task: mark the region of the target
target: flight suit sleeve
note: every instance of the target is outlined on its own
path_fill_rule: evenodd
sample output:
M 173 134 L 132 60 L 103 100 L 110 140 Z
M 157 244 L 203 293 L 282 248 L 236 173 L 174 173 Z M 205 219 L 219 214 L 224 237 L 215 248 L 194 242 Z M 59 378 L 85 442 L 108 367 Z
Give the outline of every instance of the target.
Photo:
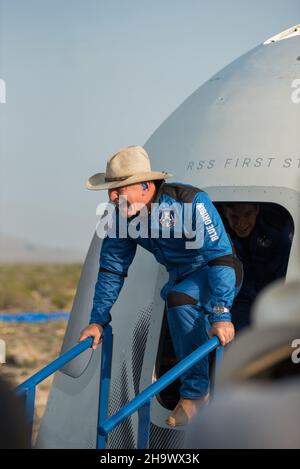
M 202 229 L 204 233 L 202 250 L 204 259 L 209 267 L 208 274 L 208 280 L 210 292 L 209 301 L 204 305 L 210 322 L 231 321 L 231 315 L 230 310 L 237 291 L 237 285 L 241 283 L 242 267 L 240 262 L 235 254 L 230 240 L 225 230 L 221 217 L 206 193 L 200 193 L 195 197 L 195 202 L 198 206 L 196 213 L 196 217 L 200 216 L 200 220 L 203 224 Z
M 94 323 L 105 326 L 111 321 L 111 317 L 110 312 L 111 308 L 117 299 L 124 283 L 124 280 L 127 275 L 128 269 L 134 258 L 136 251 L 136 243 L 129 238 L 111 238 L 107 237 L 103 240 L 100 257 L 100 266 L 96 284 L 90 320 L 90 324 Z
M 210 290 L 210 300 L 205 306 L 206 311 L 208 314 L 208 318 L 211 323 L 222 321 L 227 321 L 231 322 L 232 319 L 230 311 L 235 297 L 235 288 L 236 278 L 234 269 L 227 265 L 209 265 L 208 279 Z M 223 313 L 220 309 L 225 308 Z

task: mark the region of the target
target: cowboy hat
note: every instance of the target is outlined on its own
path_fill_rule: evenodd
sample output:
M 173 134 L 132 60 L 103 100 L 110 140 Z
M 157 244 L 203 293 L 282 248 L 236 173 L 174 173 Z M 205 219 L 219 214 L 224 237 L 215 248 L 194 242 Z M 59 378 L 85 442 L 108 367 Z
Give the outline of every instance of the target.
M 163 180 L 172 176 L 172 174 L 165 172 L 159 172 L 151 171 L 149 156 L 143 147 L 139 146 L 131 146 L 127 147 L 123 147 L 111 156 L 107 162 L 106 173 L 97 173 L 90 177 L 86 183 L 87 190 L 102 190 L 122 187 L 140 182 L 155 180 Z

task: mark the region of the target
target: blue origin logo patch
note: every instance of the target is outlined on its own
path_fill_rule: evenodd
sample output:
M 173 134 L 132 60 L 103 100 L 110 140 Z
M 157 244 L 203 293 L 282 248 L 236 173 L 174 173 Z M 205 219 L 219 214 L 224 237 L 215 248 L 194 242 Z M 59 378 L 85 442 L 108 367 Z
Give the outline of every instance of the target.
M 176 221 L 175 218 L 174 213 L 172 210 L 168 209 L 162 209 L 160 213 L 159 218 L 160 224 L 166 228 L 170 228 L 175 225 Z

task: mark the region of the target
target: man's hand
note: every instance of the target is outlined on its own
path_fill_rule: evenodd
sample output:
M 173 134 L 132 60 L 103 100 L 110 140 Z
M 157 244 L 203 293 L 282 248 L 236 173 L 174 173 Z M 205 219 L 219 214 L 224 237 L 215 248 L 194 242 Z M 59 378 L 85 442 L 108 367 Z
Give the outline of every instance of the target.
M 88 338 L 89 337 L 93 337 L 93 342 L 92 349 L 96 351 L 97 346 L 101 343 L 101 336 L 103 331 L 103 327 L 99 324 L 93 323 L 86 327 L 81 331 L 81 334 L 79 339 L 78 342 L 80 342 Z
M 210 337 L 216 336 L 218 337 L 223 347 L 233 340 L 235 333 L 234 327 L 232 323 L 230 322 L 223 322 L 219 321 L 221 322 L 216 322 L 212 323 L 212 324 L 209 334 Z

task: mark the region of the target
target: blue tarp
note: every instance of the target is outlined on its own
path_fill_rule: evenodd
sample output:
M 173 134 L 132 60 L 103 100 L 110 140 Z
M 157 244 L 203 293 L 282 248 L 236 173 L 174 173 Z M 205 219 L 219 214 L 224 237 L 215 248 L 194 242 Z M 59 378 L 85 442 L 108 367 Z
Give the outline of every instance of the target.
M 61 319 L 68 320 L 70 316 L 70 312 L 59 311 L 59 312 L 44 313 L 42 312 L 34 312 L 12 313 L 0 313 L 0 321 L 9 322 L 19 322 L 38 323 L 47 322 L 51 320 L 56 320 Z

